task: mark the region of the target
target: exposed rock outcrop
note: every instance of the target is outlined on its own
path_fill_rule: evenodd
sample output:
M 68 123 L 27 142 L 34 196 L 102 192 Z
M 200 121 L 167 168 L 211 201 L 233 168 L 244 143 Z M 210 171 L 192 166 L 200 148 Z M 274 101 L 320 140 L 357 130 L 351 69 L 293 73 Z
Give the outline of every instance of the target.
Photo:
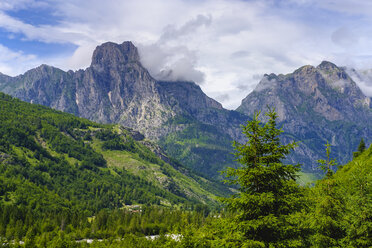
M 157 140 L 164 139 L 171 133 L 180 133 L 187 128 L 198 123 L 211 126 L 222 136 L 227 134 L 228 140 L 235 139 L 242 139 L 239 125 L 248 119 L 245 115 L 223 109 L 221 104 L 205 95 L 197 84 L 190 82 L 157 82 L 142 65 L 137 49 L 130 41 L 119 44 L 108 42 L 97 47 L 93 53 L 91 66 L 84 70 L 65 72 L 59 69 L 44 65 L 29 71 L 22 75 L 12 78 L 0 74 L 0 90 L 23 100 L 44 105 L 95 121 L 103 123 L 118 123 L 136 130 L 144 134 L 148 139 Z M 200 153 L 195 160 L 186 164 L 192 167 L 196 164 L 215 169 L 216 165 L 202 162 L 204 154 Z M 232 149 L 230 141 L 223 145 L 227 150 L 225 157 L 229 157 L 227 165 L 233 163 L 231 153 Z M 211 171 L 207 168 L 203 168 L 204 173 L 217 175 L 217 171 Z M 187 119 L 186 124 L 175 121 L 180 118 Z M 221 168 L 220 161 L 210 162 L 220 164 L 216 167 Z M 197 129 L 196 133 L 205 131 Z M 209 150 L 215 150 L 212 146 Z
M 340 68 L 330 62 L 324 61 L 316 67 L 308 65 L 300 68 L 290 74 L 284 75 L 265 75 L 254 91 L 245 98 L 237 110 L 251 116 L 255 110 L 265 111 L 267 105 L 275 108 L 279 115 L 279 120 L 287 136 L 302 142 L 291 160 L 313 165 L 313 168 L 317 167 L 315 161 L 325 154 L 323 145 L 328 141 L 334 146 L 332 154 L 343 164 L 350 159 L 359 142 L 362 137 L 372 142 L 372 110 L 367 98 L 347 73 L 344 68 Z

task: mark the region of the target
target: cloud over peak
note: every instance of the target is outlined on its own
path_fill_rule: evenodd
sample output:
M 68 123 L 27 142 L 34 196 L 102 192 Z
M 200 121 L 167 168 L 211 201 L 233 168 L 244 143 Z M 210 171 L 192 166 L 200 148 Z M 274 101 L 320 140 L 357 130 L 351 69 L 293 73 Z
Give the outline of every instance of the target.
M 362 0 L 339 0 L 336 5 L 332 0 L 277 1 L 215 0 L 190 1 L 186 0 L 106 0 L 1 0 L 0 5 L 0 72 L 14 75 L 41 64 L 49 64 L 66 70 L 84 68 L 89 65 L 93 51 L 97 45 L 107 41 L 121 43 L 126 40 L 131 40 L 139 49 L 141 61 L 156 79 L 196 81 L 210 97 L 218 97 L 226 108 L 235 108 L 248 93 L 253 90 L 265 73 L 288 73 L 305 64 L 318 64 L 323 60 L 329 60 L 339 65 L 368 68 L 372 68 L 371 36 L 372 28 L 372 4 Z M 33 49 L 37 47 L 56 47 L 56 54 L 47 54 L 41 49 Z M 67 43 L 73 46 L 74 50 L 65 48 Z

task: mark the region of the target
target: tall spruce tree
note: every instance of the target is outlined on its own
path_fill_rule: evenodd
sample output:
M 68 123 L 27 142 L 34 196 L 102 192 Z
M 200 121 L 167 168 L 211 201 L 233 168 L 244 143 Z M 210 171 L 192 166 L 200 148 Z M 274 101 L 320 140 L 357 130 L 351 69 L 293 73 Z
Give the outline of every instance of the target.
M 266 115 L 269 119 L 264 125 L 259 121 L 260 112 L 255 113 L 252 120 L 242 127 L 243 131 L 248 141 L 244 144 L 234 142 L 236 160 L 243 166 L 236 168 L 228 168 L 224 173 L 229 179 L 225 181 L 231 184 L 239 184 L 239 193 L 233 197 L 224 199 L 230 209 L 236 212 L 234 219 L 236 231 L 241 233 L 240 247 L 300 247 L 304 245 L 302 235 L 299 227 L 295 225 L 291 216 L 300 211 L 303 206 L 303 192 L 300 186 L 296 182 L 297 173 L 301 170 L 299 165 L 286 164 L 281 161 L 298 145 L 294 142 L 286 144 L 281 143 L 279 137 L 283 130 L 276 128 L 276 120 L 278 116 L 274 110 L 269 109 Z

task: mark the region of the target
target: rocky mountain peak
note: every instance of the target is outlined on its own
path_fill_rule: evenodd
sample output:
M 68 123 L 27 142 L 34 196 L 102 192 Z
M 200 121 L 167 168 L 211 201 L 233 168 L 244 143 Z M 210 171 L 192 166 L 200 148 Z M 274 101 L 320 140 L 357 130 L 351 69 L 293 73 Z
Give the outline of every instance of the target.
M 339 69 L 334 63 L 327 61 L 322 61 L 321 64 L 320 63 L 317 67 L 317 69 L 323 70 L 327 71 L 326 70 L 330 71 L 335 70 L 339 70 Z
M 265 90 L 274 88 L 277 85 L 278 77 L 276 74 L 272 73 L 270 74 L 264 74 L 263 78 L 262 79 L 257 85 L 254 90 L 255 92 L 259 92 Z
M 48 73 L 49 72 L 57 69 L 57 68 L 44 64 L 41 65 L 35 68 L 38 72 L 44 73 Z
M 302 75 L 310 74 L 314 73 L 316 70 L 316 68 L 314 66 L 310 65 L 305 65 L 294 71 L 294 74 L 304 74 Z
M 309 157 L 314 162 L 322 152 L 323 146 L 327 140 L 331 142 L 338 154 L 338 160 L 343 162 L 347 160 L 346 154 L 351 154 L 350 147 L 356 147 L 360 137 L 371 137 L 372 118 L 370 104 L 370 99 L 363 94 L 357 85 L 347 73 L 345 68 L 339 67 L 329 61 L 324 61 L 317 66 L 306 65 L 285 76 L 272 77 L 265 75 L 254 91 L 244 98 L 237 110 L 250 116 L 257 110 L 266 111 L 266 106 L 274 106 L 279 116 L 278 121 L 283 123 L 285 132 L 290 134 L 303 142 L 296 152 L 294 161 L 301 161 L 305 164 L 309 162 Z M 353 144 L 349 147 L 345 147 L 344 144 Z
M 324 61 L 319 65 L 317 67 L 318 70 L 326 80 L 328 83 L 339 82 L 340 80 L 344 82 L 346 82 L 347 81 L 349 85 L 352 83 L 352 79 L 348 76 L 344 69 L 339 67 L 332 63 L 327 61 Z
M 121 44 L 117 44 L 112 42 L 108 42 L 104 43 L 96 48 L 93 54 L 92 59 L 91 66 L 97 68 L 107 68 L 111 67 L 113 68 L 117 68 L 126 64 L 136 62 L 134 63 L 139 63 L 139 58 L 140 60 L 139 54 L 137 49 L 131 41 L 126 41 Z
M 46 65 L 47 64 L 42 64 L 34 69 L 28 70 L 24 75 L 25 78 L 29 79 L 26 81 L 30 81 L 37 80 L 44 77 L 48 77 L 55 72 L 60 71 L 58 72 L 62 72 L 63 71 L 59 69 L 52 66 Z M 19 77 L 23 77 L 22 75 L 17 76 Z

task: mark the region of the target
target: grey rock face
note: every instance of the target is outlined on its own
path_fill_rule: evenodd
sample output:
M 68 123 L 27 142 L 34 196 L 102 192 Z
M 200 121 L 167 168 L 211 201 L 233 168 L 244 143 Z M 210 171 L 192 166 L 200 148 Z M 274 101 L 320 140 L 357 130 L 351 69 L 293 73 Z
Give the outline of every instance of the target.
M 84 70 L 65 72 L 59 69 L 44 65 L 29 71 L 22 75 L 13 78 L 0 74 L 0 90 L 23 100 L 44 105 L 95 121 L 103 123 L 118 123 L 141 132 L 148 138 L 154 140 L 159 140 L 174 132 L 181 132 L 192 124 L 200 123 L 212 126 L 219 132 L 228 133 L 231 139 L 241 139 L 240 126 L 248 117 L 233 111 L 229 111 L 222 108 L 221 104 L 205 95 L 194 82 L 157 82 L 142 65 L 137 49 L 130 41 L 119 44 L 108 42 L 97 47 L 93 54 L 91 66 Z M 179 123 L 171 121 L 180 116 L 188 119 L 188 123 Z M 230 147 L 227 153 L 231 152 L 231 144 L 227 141 L 225 145 Z M 204 155 L 192 163 L 200 163 Z
M 321 158 L 324 153 L 324 145 L 327 140 L 333 145 L 332 155 L 337 158 L 340 163 L 344 163 L 350 159 L 362 136 L 370 142 L 372 141 L 372 111 L 368 99 L 346 72 L 344 68 L 340 68 L 330 62 L 324 61 L 318 67 L 304 66 L 287 75 L 265 75 L 254 91 L 245 98 L 237 110 L 250 116 L 257 110 L 265 111 L 267 106 L 275 107 L 279 115 L 279 120 L 287 136 L 301 142 L 291 160 L 298 161 L 315 169 L 316 165 L 315 161 Z

